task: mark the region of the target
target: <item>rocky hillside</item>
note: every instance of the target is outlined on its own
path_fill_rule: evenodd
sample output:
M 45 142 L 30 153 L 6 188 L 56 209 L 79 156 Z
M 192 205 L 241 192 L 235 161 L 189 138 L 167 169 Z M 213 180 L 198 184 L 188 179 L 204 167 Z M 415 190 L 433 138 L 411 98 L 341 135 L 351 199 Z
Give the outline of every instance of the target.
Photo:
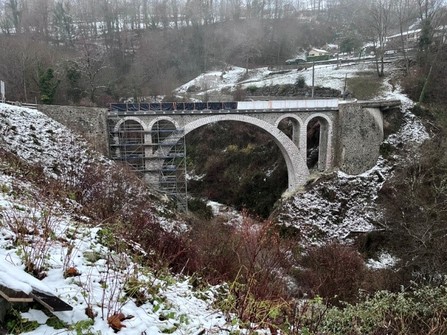
M 402 102 L 401 109 L 385 113 L 385 130 L 386 138 L 381 147 L 382 156 L 373 168 L 359 175 L 348 175 L 339 171 L 328 174 L 317 176 L 306 185 L 303 190 L 294 194 L 284 195 L 277 207 L 273 216 L 277 222 L 294 231 L 301 238 L 301 242 L 307 245 L 317 245 L 324 244 L 330 241 L 351 241 L 360 235 L 375 231 L 380 231 L 384 229 L 384 209 L 377 201 L 384 183 L 394 177 L 394 170 L 408 163 L 408 158 L 415 155 L 420 145 L 429 138 L 429 134 L 420 119 L 411 112 L 414 103 L 397 90 L 385 92 L 383 98 L 399 98 Z

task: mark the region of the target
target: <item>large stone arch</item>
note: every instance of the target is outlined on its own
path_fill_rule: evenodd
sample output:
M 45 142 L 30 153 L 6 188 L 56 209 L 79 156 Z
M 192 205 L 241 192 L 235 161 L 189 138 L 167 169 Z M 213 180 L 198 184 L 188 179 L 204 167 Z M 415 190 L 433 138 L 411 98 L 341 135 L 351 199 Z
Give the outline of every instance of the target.
M 319 162 L 322 162 L 321 170 L 327 170 L 333 167 L 333 137 L 334 128 L 333 121 L 326 115 L 322 113 L 314 113 L 309 115 L 304 122 L 303 127 L 303 132 L 306 136 L 304 138 L 307 142 L 307 129 L 310 121 L 316 118 L 320 118 L 326 121 L 325 127 L 327 127 L 327 129 L 320 130 L 320 138 L 324 139 L 319 142 L 324 144 L 324 150 L 320 150 Z M 305 147 L 307 148 L 307 143 L 305 143 Z
M 230 114 L 226 115 L 214 115 L 206 117 L 202 117 L 185 125 L 184 130 L 184 135 L 198 128 L 211 123 L 222 121 L 235 121 L 248 123 L 256 126 L 268 132 L 273 137 L 275 142 L 281 150 L 287 166 L 288 174 L 288 189 L 293 190 L 305 183 L 308 177 L 309 173 L 305 160 L 299 150 L 295 145 L 292 140 L 275 126 L 259 119 L 244 115 L 235 115 Z

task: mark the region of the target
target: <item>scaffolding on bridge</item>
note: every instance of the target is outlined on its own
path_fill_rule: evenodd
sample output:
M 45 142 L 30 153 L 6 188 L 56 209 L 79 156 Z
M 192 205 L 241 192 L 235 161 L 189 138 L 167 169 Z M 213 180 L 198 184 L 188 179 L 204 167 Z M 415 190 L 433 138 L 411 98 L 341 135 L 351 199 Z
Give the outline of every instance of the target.
M 115 128 L 122 118 L 115 115 L 109 115 L 108 119 L 109 141 L 109 155 L 112 160 L 125 162 L 130 165 L 135 172 L 142 176 L 154 186 L 157 186 L 159 191 L 166 194 L 174 200 L 180 210 L 188 211 L 187 200 L 186 157 L 186 143 L 183 129 L 176 129 L 171 123 L 162 121 L 156 123 L 151 131 L 145 131 L 139 122 L 132 120 L 127 120 L 121 123 L 118 129 Z

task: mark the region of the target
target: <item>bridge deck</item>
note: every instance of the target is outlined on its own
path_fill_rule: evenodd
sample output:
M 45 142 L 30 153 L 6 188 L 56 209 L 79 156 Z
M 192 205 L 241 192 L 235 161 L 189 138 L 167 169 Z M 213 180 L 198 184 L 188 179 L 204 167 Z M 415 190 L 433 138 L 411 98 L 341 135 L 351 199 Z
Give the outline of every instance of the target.
M 305 111 L 334 110 L 338 109 L 338 99 L 310 99 L 306 100 L 288 100 L 256 101 L 224 102 L 177 103 L 175 102 L 169 103 L 152 103 L 130 104 L 110 104 L 109 115 L 155 115 L 174 114 L 178 115 L 197 114 L 236 114 L 259 113 L 268 113 Z
M 232 114 L 267 113 L 325 111 L 337 111 L 341 103 L 359 102 L 364 108 L 379 108 L 384 109 L 398 106 L 401 104 L 400 100 L 357 101 L 349 101 L 334 99 L 306 99 L 304 100 L 282 100 L 260 101 L 222 102 L 202 102 L 198 103 L 188 102 L 179 102 L 147 103 L 130 104 L 120 103 L 110 105 L 109 112 L 109 116 L 134 115 L 188 115 L 195 114 L 199 115 Z

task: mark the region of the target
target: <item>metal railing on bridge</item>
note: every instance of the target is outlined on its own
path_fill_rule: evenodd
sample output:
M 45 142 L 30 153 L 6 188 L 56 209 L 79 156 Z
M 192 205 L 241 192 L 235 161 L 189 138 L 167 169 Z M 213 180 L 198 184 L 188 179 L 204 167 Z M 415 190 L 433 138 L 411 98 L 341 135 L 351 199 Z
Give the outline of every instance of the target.
M 237 110 L 238 102 L 161 102 L 159 103 L 115 103 L 111 104 L 109 110 L 117 112 L 140 111 L 177 111 L 208 110 Z

